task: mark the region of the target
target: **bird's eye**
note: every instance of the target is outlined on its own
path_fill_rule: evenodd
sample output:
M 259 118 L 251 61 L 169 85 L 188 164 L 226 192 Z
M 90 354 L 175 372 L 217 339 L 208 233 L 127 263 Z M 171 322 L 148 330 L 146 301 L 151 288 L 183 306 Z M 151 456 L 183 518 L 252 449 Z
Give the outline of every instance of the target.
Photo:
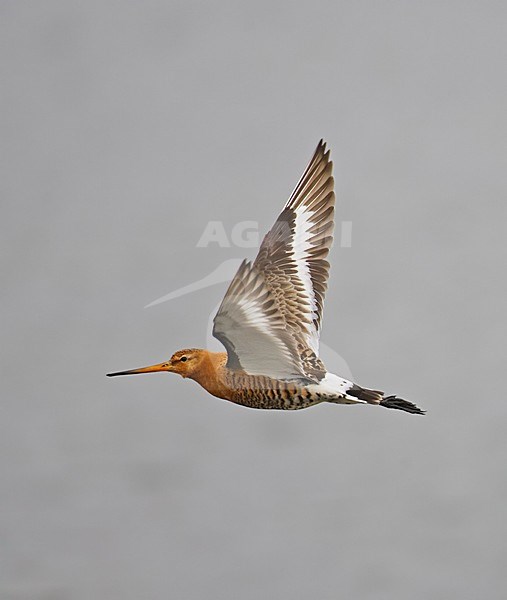
M 186 356 L 182 356 L 180 359 L 181 362 L 185 362 L 187 361 L 187 357 Z

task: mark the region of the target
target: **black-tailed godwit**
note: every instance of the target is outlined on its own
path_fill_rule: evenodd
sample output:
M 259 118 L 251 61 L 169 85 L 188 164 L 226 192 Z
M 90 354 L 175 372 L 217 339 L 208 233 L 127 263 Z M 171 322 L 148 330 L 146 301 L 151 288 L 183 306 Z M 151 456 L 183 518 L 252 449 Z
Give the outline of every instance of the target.
M 386 396 L 382 391 L 367 389 L 327 371 L 319 356 L 319 338 L 322 321 L 322 313 L 329 271 L 328 254 L 333 240 L 335 196 L 331 162 L 325 144 L 321 139 L 310 162 L 276 222 L 265 237 L 253 262 L 244 261 L 232 281 L 214 319 L 213 335 L 224 344 L 226 352 L 212 352 L 202 349 L 187 349 L 178 351 L 167 361 L 148 367 L 107 374 L 113 376 L 160 372 L 172 372 L 194 380 L 213 395 L 251 408 L 292 410 L 305 408 L 323 402 L 342 404 L 372 404 L 416 414 L 425 414 L 415 404 L 392 395 Z

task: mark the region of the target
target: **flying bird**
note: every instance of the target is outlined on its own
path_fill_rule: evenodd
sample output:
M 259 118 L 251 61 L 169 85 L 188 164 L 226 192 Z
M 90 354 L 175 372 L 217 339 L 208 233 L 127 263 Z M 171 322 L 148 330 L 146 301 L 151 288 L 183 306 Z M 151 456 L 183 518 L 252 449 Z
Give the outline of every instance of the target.
M 214 319 L 213 334 L 225 347 L 226 352 L 214 352 L 195 348 L 179 350 L 167 361 L 147 367 L 112 373 L 108 377 L 158 372 L 171 372 L 194 380 L 214 396 L 251 408 L 290 410 L 302 409 L 324 402 L 339 404 L 369 404 L 419 414 L 425 413 L 413 403 L 378 390 L 369 389 L 327 371 L 318 354 L 323 308 L 330 266 L 327 257 L 333 240 L 335 197 L 330 153 L 321 139 L 311 160 L 274 225 L 264 238 L 255 260 L 242 262 L 227 291 Z

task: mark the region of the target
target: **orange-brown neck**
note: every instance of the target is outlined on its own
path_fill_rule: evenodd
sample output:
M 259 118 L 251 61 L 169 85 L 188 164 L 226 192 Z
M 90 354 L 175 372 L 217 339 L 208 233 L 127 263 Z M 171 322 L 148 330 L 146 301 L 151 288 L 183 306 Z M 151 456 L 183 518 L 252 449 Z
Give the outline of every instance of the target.
M 226 386 L 224 375 L 226 368 L 227 356 L 227 352 L 211 352 L 203 349 L 203 356 L 197 367 L 193 372 L 188 374 L 188 377 L 194 380 L 198 383 L 211 394 L 217 397 L 225 399 L 230 399 L 232 390 Z

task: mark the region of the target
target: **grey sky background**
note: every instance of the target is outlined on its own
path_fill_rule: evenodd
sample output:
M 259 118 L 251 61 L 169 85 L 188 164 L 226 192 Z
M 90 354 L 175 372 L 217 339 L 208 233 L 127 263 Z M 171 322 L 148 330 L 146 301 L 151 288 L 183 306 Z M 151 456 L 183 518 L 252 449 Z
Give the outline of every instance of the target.
M 308 599 L 501 599 L 507 592 L 505 328 L 506 118 L 506 11 L 504 2 L 42 2 L 0 2 L 1 125 L 1 405 L 0 598 L 9 600 Z M 352 247 L 334 245 L 322 340 L 344 359 L 358 383 L 403 396 L 428 410 L 426 418 L 370 407 L 321 406 L 296 413 L 251 411 L 210 397 L 194 383 L 167 374 L 111 380 L 104 373 L 162 361 L 177 349 L 205 345 L 208 321 L 226 289 L 226 283 L 147 309 L 142 307 L 166 293 L 204 277 L 225 260 L 255 256 L 254 248 L 195 247 L 208 221 L 221 220 L 227 233 L 238 221 L 258 221 L 261 235 L 270 227 L 322 136 L 332 148 L 337 186 L 337 222 L 352 221 Z

